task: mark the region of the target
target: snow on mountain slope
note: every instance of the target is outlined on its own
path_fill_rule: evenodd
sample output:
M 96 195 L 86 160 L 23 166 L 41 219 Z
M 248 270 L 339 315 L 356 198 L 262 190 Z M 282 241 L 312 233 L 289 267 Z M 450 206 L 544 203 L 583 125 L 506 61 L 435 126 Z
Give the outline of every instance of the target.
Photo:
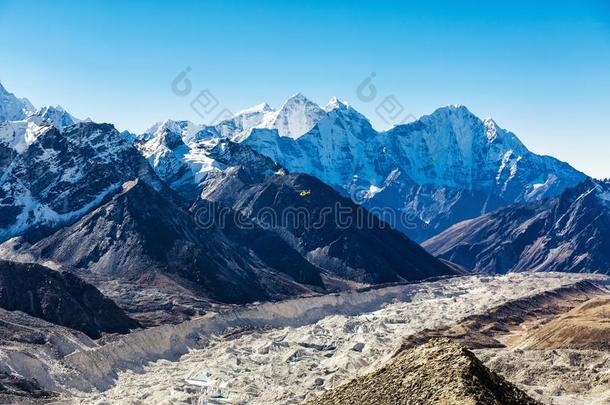
M 256 127 L 260 127 L 267 117 L 277 112 L 266 103 L 262 103 L 258 105 L 239 112 L 232 118 L 223 121 L 214 127 L 211 128 L 217 136 L 225 137 L 230 139 L 234 139 L 240 137 L 250 129 Z
M 203 127 L 202 125 L 195 124 L 187 120 L 173 121 L 175 120 L 166 120 L 164 121 L 155 123 L 142 134 L 136 137 L 141 141 L 147 141 L 165 132 L 170 131 L 176 133 L 180 133 L 183 139 L 187 141 L 193 138 L 197 132 L 201 131 Z
M 324 115 L 324 110 L 315 103 L 309 100 L 302 93 L 297 93 L 286 101 L 278 111 L 266 114 L 263 119 L 260 126 L 264 128 L 276 129 L 280 136 L 286 136 L 295 139 L 301 136 L 310 130 Z
M 514 202 L 536 200 L 557 195 L 565 189 L 583 180 L 586 176 L 568 165 L 553 158 L 532 153 L 511 132 L 501 129 L 490 119 L 483 121 L 462 106 L 451 106 L 438 109 L 434 113 L 409 124 L 398 126 L 386 132 L 376 132 L 365 117 L 348 105 L 334 100 L 332 106 L 311 130 L 297 139 L 280 136 L 279 131 L 253 128 L 243 142 L 272 159 L 292 172 L 304 172 L 317 177 L 372 209 L 390 208 L 413 218 L 408 223 L 394 224 L 416 240 L 422 240 L 439 232 L 457 222 Z
M 139 177 L 149 178 L 152 183 L 159 182 L 150 167 L 135 148 L 126 141 L 111 125 L 83 122 L 66 128 L 62 131 L 52 126 L 46 126 L 37 133 L 37 137 L 20 152 L 11 155 L 0 176 L 0 241 L 34 228 L 45 227 L 54 227 L 78 218 L 96 206 L 109 194 L 117 190 L 123 182 Z
M 324 115 L 325 111 L 319 106 L 300 93 L 298 93 L 288 99 L 278 110 L 274 110 L 266 103 L 262 103 L 253 107 L 240 111 L 231 118 L 225 120 L 214 126 L 203 127 L 194 137 L 199 140 L 220 137 L 228 138 L 235 141 L 243 140 L 253 128 L 264 128 L 277 130 L 279 135 L 296 139 L 310 130 Z
M 20 121 L 8 121 L 0 122 L 0 150 L 6 148 L 5 152 L 8 157 L 10 149 L 11 154 L 21 153 L 26 150 L 28 146 L 34 142 L 37 138 L 48 126 L 46 126 L 32 117 L 29 117 L 28 119 Z M 4 164 L 0 163 L 0 167 L 5 167 L 9 163 L 8 161 Z
M 22 120 L 12 121 L 0 121 L 0 169 L 6 168 L 15 156 L 23 152 L 50 126 L 54 126 L 60 130 L 81 121 L 75 118 L 64 110 L 61 106 L 55 107 L 44 107 L 35 111 L 28 111 L 26 115 Z
M 264 103 L 241 112 L 231 119 L 189 135 L 174 128 L 173 133 L 180 133 L 186 148 L 159 147 L 163 131 L 157 127 L 143 151 L 159 175 L 170 182 L 175 189 L 181 189 L 186 184 L 200 184 L 209 171 L 220 168 L 206 154 L 206 144 L 214 145 L 219 139 L 226 138 L 246 144 L 291 171 L 313 175 L 373 211 L 392 210 L 395 221 L 391 224 L 416 240 L 421 241 L 439 233 L 456 223 L 516 202 L 531 201 L 552 197 L 585 179 L 585 175 L 552 157 L 536 155 L 528 150 L 514 134 L 501 128 L 491 119 L 481 120 L 463 106 L 448 106 L 409 124 L 398 126 L 386 132 L 376 132 L 367 119 L 348 104 L 335 98 L 323 109 L 298 94 L 287 100 L 277 112 Z
M 364 169 L 363 176 L 379 181 L 383 180 L 366 164 L 382 151 L 367 150 L 367 143 L 375 137 L 376 133 L 366 118 L 346 104 L 339 102 L 335 100 L 329 104 L 329 108 L 311 131 L 297 139 L 281 136 L 278 131 L 270 129 L 253 129 L 243 142 L 258 151 L 270 157 L 280 164 L 295 172 L 301 172 L 313 175 L 333 186 L 341 189 L 352 184 L 357 167 Z
M 34 111 L 33 105 L 25 98 L 22 99 L 18 98 L 13 94 L 7 91 L 0 82 L 0 121 L 14 121 L 21 120 L 26 117 L 27 113 Z
M 66 127 L 82 121 L 82 120 L 76 118 L 63 109 L 60 105 L 54 107 L 50 106 L 44 107 L 40 109 L 35 112 L 28 115 L 28 119 L 32 119 L 36 120 L 35 116 L 40 118 L 37 119 L 39 120 L 45 121 L 51 124 L 60 129 L 62 129 Z
M 227 138 L 216 134 L 210 137 L 201 135 L 206 129 L 197 134 L 190 141 L 186 134 L 176 125 L 161 125 L 156 131 L 153 137 L 144 142 L 136 142 L 135 145 L 149 162 L 156 174 L 172 188 L 190 201 L 194 201 L 200 192 L 204 181 L 209 177 L 224 171 L 233 166 L 246 166 L 255 171 L 267 174 L 272 173 L 280 168 L 271 160 L 245 145 L 238 146 Z

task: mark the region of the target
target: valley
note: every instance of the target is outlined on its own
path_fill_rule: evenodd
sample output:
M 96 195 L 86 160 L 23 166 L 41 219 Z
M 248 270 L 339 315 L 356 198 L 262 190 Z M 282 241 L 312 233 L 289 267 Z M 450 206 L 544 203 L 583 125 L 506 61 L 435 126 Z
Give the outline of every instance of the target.
M 470 317 L 487 313 L 503 303 L 509 309 L 512 302 L 543 296 L 547 302 L 570 296 L 582 300 L 594 295 L 607 294 L 607 277 L 546 273 L 542 274 L 514 274 L 500 277 L 470 276 L 419 284 L 379 288 L 368 291 L 299 299 L 275 304 L 264 304 L 174 326 L 164 326 L 134 333 L 96 349 L 76 352 L 63 360 L 91 385 L 92 392 L 87 394 L 66 386 L 69 396 L 75 395 L 80 403 L 103 404 L 121 399 L 132 402 L 151 401 L 158 403 L 192 403 L 201 397 L 201 387 L 186 380 L 208 380 L 213 386 L 208 393 L 219 391 L 232 403 L 301 403 L 345 382 L 357 375 L 361 375 L 373 370 L 391 359 L 407 338 L 419 336 L 427 330 L 451 327 Z

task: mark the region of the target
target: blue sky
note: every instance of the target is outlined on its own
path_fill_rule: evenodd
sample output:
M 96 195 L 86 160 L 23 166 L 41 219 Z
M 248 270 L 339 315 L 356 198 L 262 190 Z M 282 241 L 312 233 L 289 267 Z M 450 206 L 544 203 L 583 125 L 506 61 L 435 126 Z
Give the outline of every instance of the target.
M 379 103 L 391 96 L 404 107 L 402 115 L 421 115 L 447 104 L 464 104 L 480 117 L 492 116 L 500 125 L 515 132 L 534 152 L 553 155 L 596 177 L 609 177 L 610 125 L 610 2 L 605 0 L 513 2 L 437 1 L 420 2 L 366 1 L 323 1 L 293 2 L 268 1 L 86 2 L 49 1 L 33 2 L 0 0 L 0 80 L 8 90 L 30 99 L 35 105 L 60 104 L 78 117 L 113 123 L 119 128 L 139 132 L 156 121 L 168 118 L 202 121 L 189 106 L 192 97 L 208 88 L 224 108 L 234 111 L 265 101 L 276 107 L 298 91 L 323 105 L 334 95 L 347 100 L 381 129 L 389 126 L 376 112 Z M 171 81 L 188 66 L 193 92 L 181 98 L 171 91 Z M 370 102 L 358 97 L 357 88 L 370 74 L 378 95 Z

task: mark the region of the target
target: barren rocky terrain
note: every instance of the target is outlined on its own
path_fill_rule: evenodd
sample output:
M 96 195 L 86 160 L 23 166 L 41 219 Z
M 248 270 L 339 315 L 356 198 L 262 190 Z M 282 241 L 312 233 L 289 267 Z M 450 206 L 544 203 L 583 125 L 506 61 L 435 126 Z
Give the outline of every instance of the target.
M 190 326 L 169 326 L 138 332 L 103 347 L 69 356 L 68 362 L 97 385 L 89 394 L 72 388 L 65 389 L 69 396 L 76 396 L 78 403 L 101 404 L 123 401 L 130 403 L 152 402 L 161 404 L 193 403 L 199 399 L 220 396 L 233 403 L 299 403 L 313 398 L 358 376 L 375 370 L 390 360 L 401 347 L 404 339 L 424 331 L 449 327 L 473 315 L 485 313 L 497 306 L 521 299 L 572 287 L 577 291 L 581 289 L 579 282 L 592 278 L 598 283 L 604 280 L 600 275 L 552 274 L 512 274 L 500 277 L 470 276 L 429 283 L 391 287 L 295 300 L 274 304 L 265 304 L 224 318 L 222 324 L 212 316 L 206 321 L 191 321 Z M 85 369 L 92 362 L 98 363 L 95 370 Z M 116 380 L 109 378 L 117 369 Z

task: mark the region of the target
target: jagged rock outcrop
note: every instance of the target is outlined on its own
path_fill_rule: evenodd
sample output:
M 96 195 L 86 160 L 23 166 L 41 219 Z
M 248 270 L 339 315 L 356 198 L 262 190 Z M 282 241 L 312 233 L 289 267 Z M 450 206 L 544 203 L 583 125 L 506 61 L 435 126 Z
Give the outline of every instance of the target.
M 69 327 L 83 332 L 89 336 L 95 338 L 100 337 L 104 333 L 127 333 L 131 330 L 139 327 L 138 323 L 130 318 L 111 300 L 102 295 L 99 290 L 70 273 L 55 271 L 37 264 L 19 263 L 0 260 L 0 308 L 12 311 L 20 311 L 58 325 Z
M 440 338 L 413 349 L 405 350 L 377 371 L 355 379 L 326 393 L 306 404 L 311 405 L 349 405 L 358 403 L 386 405 L 424 405 L 433 404 L 456 405 L 470 404 L 475 405 L 519 405 L 539 403 L 497 374 L 485 367 L 474 354 L 460 345 Z

